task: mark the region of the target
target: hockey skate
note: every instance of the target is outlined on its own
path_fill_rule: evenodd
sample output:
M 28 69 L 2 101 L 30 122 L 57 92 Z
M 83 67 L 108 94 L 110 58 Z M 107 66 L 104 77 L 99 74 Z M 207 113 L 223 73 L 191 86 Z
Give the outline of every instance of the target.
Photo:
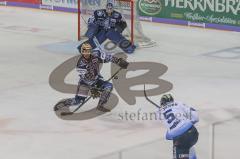
M 64 99 L 57 103 L 54 107 L 54 111 L 57 111 L 65 107 L 69 107 L 70 106 L 72 102 L 72 98 L 66 98 L 68 99 Z
M 78 96 L 74 98 L 72 98 L 64 99 L 57 103 L 54 107 L 54 111 L 57 111 L 63 108 L 74 106 L 76 106 L 80 105 L 84 102 L 85 98 L 86 97 L 82 98 Z

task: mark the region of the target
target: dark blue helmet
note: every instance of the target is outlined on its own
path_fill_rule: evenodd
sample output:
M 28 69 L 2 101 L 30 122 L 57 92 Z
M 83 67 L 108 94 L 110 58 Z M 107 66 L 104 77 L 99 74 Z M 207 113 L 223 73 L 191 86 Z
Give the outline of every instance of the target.
M 106 9 L 113 9 L 114 8 L 113 3 L 109 2 L 108 2 L 106 6 Z
M 167 105 L 169 103 L 174 102 L 174 99 L 171 94 L 166 94 L 161 97 L 160 105 L 163 106 Z

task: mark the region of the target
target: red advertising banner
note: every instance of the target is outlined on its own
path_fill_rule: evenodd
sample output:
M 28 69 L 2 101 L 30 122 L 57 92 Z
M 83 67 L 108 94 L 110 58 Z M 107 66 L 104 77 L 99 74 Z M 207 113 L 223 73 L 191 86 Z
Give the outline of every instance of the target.
M 41 4 L 42 0 L 7 0 L 5 1 L 14 2 L 19 2 L 26 3 L 37 4 Z

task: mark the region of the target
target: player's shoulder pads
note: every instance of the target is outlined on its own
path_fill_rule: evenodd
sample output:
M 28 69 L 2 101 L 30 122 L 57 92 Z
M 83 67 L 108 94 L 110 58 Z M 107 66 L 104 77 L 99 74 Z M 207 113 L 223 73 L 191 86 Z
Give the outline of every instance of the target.
M 121 17 L 121 14 L 119 12 L 115 11 L 113 13 L 113 17 L 117 19 Z

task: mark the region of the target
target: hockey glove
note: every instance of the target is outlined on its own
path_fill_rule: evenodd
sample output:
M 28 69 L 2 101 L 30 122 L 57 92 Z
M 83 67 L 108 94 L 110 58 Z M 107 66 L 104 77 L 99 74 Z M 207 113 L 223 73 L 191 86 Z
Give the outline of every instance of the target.
M 123 31 L 123 30 L 120 26 L 116 26 L 115 28 L 115 32 L 116 31 L 120 33 L 124 32 Z
M 99 89 L 95 88 L 91 88 L 90 93 L 91 91 L 91 97 L 92 95 L 93 99 L 100 97 L 101 93 L 100 95 Z
M 119 31 L 117 32 L 122 33 L 127 26 L 127 23 L 124 21 L 122 21 L 118 23 L 115 27 L 115 31 Z
M 127 69 L 127 68 L 129 64 L 128 62 L 121 58 L 120 57 L 117 64 L 123 69 Z

